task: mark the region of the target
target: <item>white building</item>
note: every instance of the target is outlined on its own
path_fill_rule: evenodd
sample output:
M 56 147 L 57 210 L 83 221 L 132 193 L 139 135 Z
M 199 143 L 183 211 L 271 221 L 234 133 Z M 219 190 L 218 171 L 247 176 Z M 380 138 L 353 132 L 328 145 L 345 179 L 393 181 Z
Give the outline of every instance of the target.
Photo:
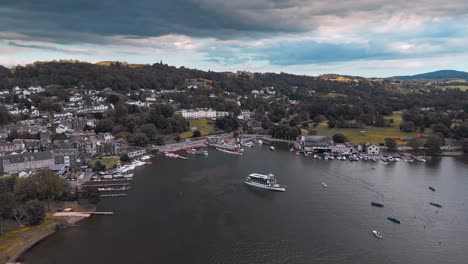
M 380 148 L 378 146 L 371 144 L 366 146 L 366 150 L 367 154 L 374 155 L 380 155 Z
M 187 110 L 186 109 L 178 111 L 180 115 L 181 114 L 184 118 L 188 119 L 192 119 L 213 118 L 218 118 L 226 116 L 227 116 L 231 113 L 224 111 L 216 111 L 212 109 L 191 109 Z
M 69 98 L 70 102 L 77 102 L 82 101 L 83 97 L 79 94 L 75 94 Z
M 56 128 L 56 133 L 59 134 L 64 133 L 69 131 L 72 132 L 73 130 L 69 128 L 68 127 L 61 124 L 59 124 Z
M 240 120 L 249 120 L 251 117 L 251 112 L 247 111 L 241 111 L 240 115 L 237 118 Z
M 31 92 L 34 93 L 40 93 L 45 91 L 45 89 L 40 86 L 34 87 L 35 86 L 31 86 L 27 89 Z

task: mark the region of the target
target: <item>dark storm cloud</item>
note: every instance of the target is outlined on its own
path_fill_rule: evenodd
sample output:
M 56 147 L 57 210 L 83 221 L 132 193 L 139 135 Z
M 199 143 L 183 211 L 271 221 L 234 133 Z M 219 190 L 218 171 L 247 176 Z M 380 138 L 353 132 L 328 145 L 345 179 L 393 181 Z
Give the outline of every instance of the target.
M 181 34 L 194 37 L 211 37 L 220 39 L 257 38 L 267 34 L 293 33 L 311 31 L 326 22 L 322 21 L 323 16 L 347 17 L 359 13 L 366 13 L 378 17 L 402 11 L 429 17 L 440 17 L 456 14 L 466 14 L 468 7 L 465 0 L 446 0 L 443 5 L 437 0 L 395 0 L 391 2 L 384 0 L 339 0 L 331 2 L 326 0 L 159 0 L 1 0 L 0 4 L 0 32 L 15 32 L 39 40 L 49 40 L 60 43 L 81 42 L 101 43 L 107 40 L 104 36 L 125 35 L 139 37 L 151 37 L 169 34 Z
M 165 1 L 157 0 L 130 1 L 126 0 L 49 0 L 39 1 L 9 0 L 0 2 L 0 31 L 19 33 L 38 40 L 49 40 L 60 43 L 81 42 L 93 42 L 98 43 L 106 40 L 98 36 L 128 35 L 138 37 L 160 36 L 172 33 L 198 37 L 206 37 L 229 38 L 233 36 L 252 36 L 258 33 L 270 33 L 287 30 L 282 26 L 275 24 L 256 23 L 246 20 L 240 20 L 234 11 L 230 12 L 221 6 L 217 10 L 216 3 L 210 3 L 206 5 L 200 2 L 188 0 Z M 296 29 L 286 29 L 291 32 Z

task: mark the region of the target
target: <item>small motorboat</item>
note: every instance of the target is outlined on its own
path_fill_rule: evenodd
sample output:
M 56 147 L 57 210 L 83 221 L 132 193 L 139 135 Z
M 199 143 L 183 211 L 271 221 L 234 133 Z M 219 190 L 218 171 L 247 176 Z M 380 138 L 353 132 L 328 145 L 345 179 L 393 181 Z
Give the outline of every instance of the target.
M 321 184 L 323 187 L 327 187 L 327 184 L 322 182 Z
M 431 187 L 429 187 L 430 190 L 434 192 L 435 192 L 435 188 Z
M 383 160 L 382 165 L 387 165 L 389 163 L 384 161 Z
M 442 206 L 440 204 L 431 202 L 430 205 L 440 208 L 442 208 Z
M 380 232 L 379 232 L 375 230 L 372 231 L 372 232 L 374 236 L 380 239 L 383 237 Z
M 273 151 L 275 150 L 275 147 L 274 146 L 270 146 L 270 150 Z
M 389 217 L 387 218 L 390 222 L 391 221 L 395 223 L 400 224 L 401 223 L 400 220 L 397 219 L 393 217 Z
M 373 206 L 379 207 L 383 207 L 385 206 L 381 203 L 375 202 L 371 202 L 372 207 Z

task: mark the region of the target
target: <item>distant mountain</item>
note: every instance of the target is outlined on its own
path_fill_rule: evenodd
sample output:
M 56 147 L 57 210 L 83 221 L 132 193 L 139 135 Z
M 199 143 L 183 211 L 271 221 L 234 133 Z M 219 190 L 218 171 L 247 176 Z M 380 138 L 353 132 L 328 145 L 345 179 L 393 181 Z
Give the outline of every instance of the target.
M 404 80 L 417 79 L 428 79 L 433 80 L 454 79 L 464 79 L 468 80 L 468 72 L 459 71 L 453 70 L 441 70 L 437 71 L 426 73 L 409 76 L 398 76 L 390 77 L 390 79 L 400 79 Z

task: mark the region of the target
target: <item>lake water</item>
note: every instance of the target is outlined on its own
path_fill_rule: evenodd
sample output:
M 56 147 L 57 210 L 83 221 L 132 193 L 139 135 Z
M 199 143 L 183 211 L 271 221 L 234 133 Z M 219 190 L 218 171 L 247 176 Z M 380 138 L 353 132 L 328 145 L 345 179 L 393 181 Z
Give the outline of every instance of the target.
M 284 146 L 273 152 L 266 145 L 246 149 L 244 157 L 237 157 L 211 150 L 209 156 L 189 156 L 190 160 L 177 160 L 159 157 L 149 166 L 137 169 L 132 189 L 127 197 L 104 199 L 99 206 L 99 211 L 114 211 L 114 216 L 98 216 L 78 222 L 80 226 L 56 233 L 25 254 L 26 263 L 182 263 L 230 263 L 440 263 L 466 263 L 468 255 L 468 162 L 463 158 L 433 158 L 426 163 L 409 163 L 401 162 L 384 165 L 367 162 L 331 161 L 297 157 Z M 280 183 L 287 185 L 287 192 L 279 193 L 254 189 L 243 184 L 244 177 L 251 172 L 274 173 Z M 379 230 L 384 237 L 379 240 L 370 233 L 374 229 Z M 385 203 L 384 209 L 370 206 L 372 201 Z M 390 215 L 401 220 L 399 225 L 386 220 Z M 432 207 L 429 202 L 440 203 L 444 208 Z M 436 192 L 429 191 L 428 186 L 436 187 Z M 321 186 L 322 181 L 328 184 L 327 189 Z

